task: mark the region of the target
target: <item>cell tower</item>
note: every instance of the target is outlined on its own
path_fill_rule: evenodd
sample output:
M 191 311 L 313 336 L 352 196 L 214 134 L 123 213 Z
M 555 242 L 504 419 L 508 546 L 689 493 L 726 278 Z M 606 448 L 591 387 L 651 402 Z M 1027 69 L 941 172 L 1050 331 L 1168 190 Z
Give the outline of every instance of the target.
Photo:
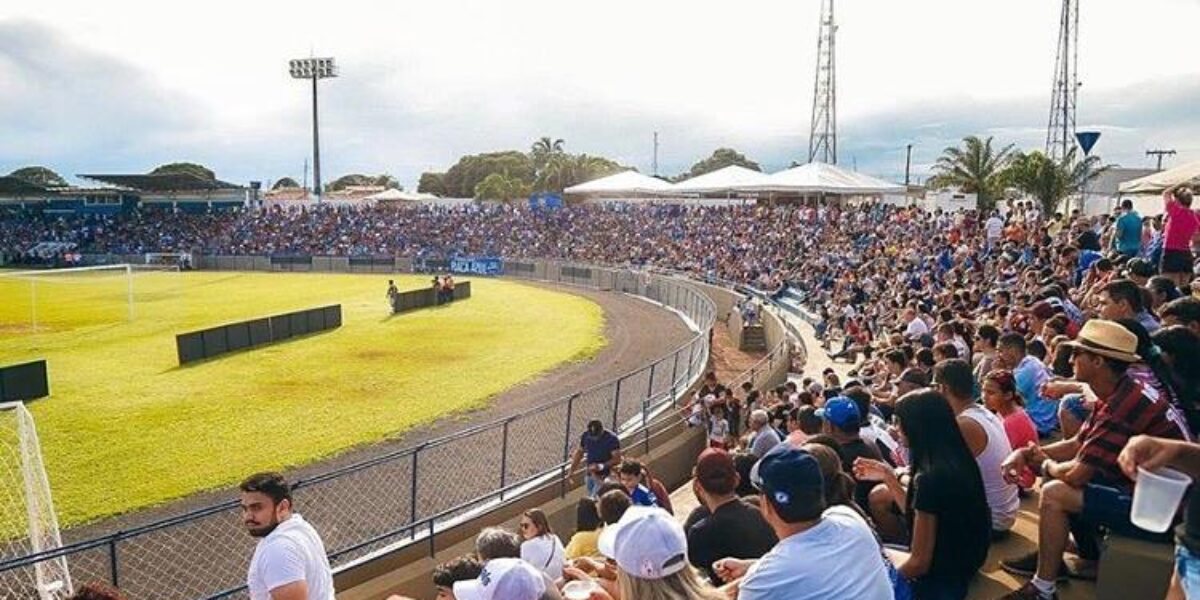
M 1075 144 L 1077 95 L 1079 86 L 1078 73 L 1079 0 L 1062 0 L 1062 5 L 1054 73 L 1054 80 L 1046 143 L 1046 153 L 1052 160 L 1061 161 Z
M 834 0 L 822 0 L 813 101 L 809 141 L 809 162 L 816 160 L 830 164 L 837 164 L 835 41 L 837 27 L 834 21 Z

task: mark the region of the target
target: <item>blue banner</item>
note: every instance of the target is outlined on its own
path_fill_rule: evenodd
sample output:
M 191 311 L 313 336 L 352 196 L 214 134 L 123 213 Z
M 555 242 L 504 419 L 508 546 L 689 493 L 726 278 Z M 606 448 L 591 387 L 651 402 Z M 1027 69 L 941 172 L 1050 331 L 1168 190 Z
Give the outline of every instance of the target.
M 500 275 L 502 266 L 501 259 L 496 257 L 466 257 L 462 258 L 453 258 L 450 262 L 450 269 L 452 273 L 467 274 L 472 274 L 494 276 Z

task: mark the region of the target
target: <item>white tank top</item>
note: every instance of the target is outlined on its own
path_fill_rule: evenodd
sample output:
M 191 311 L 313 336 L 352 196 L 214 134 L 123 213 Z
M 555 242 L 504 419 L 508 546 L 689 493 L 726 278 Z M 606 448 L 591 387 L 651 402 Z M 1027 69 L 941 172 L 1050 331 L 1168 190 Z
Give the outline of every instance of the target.
M 960 414 L 978 423 L 987 434 L 987 442 L 983 451 L 976 458 L 982 476 L 986 498 L 992 517 L 992 529 L 999 531 L 1008 531 L 1015 522 L 1020 502 L 1017 485 L 1006 482 L 1003 477 L 1001 465 L 1012 450 L 1000 418 L 990 411 L 977 405 L 972 405 Z

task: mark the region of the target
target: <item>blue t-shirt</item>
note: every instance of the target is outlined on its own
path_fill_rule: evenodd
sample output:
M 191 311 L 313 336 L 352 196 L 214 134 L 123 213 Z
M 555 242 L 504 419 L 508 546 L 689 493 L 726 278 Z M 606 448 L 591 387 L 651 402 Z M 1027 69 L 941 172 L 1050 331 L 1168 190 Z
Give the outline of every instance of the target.
M 1050 434 L 1058 424 L 1057 411 L 1057 403 L 1051 400 L 1044 399 L 1040 394 L 1041 388 L 1049 378 L 1049 372 L 1043 364 L 1032 356 L 1026 356 L 1013 372 L 1017 391 L 1025 403 L 1025 410 L 1034 423 L 1040 436 L 1045 436 Z
M 630 496 L 633 505 L 640 506 L 659 507 L 658 499 L 653 492 L 644 485 L 639 484 Z
M 1116 220 L 1116 228 L 1115 244 L 1118 251 L 1129 256 L 1136 256 L 1140 250 L 1142 235 L 1142 218 L 1134 211 L 1130 211 Z
M 620 442 L 617 436 L 608 430 L 604 430 L 601 434 L 594 436 L 587 432 L 582 435 L 580 444 L 583 449 L 588 464 L 607 463 L 612 460 L 614 452 L 620 449 Z M 606 465 L 600 474 L 607 475 L 610 469 Z

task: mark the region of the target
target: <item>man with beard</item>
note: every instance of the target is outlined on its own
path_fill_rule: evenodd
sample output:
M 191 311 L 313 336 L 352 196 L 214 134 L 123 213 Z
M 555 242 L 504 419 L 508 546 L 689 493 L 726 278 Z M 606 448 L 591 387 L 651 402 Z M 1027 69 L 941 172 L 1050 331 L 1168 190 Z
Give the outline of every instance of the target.
M 248 570 L 247 583 L 251 600 L 334 600 L 334 589 L 331 570 L 324 544 L 315 529 L 298 514 L 294 513 L 290 487 L 281 474 L 268 472 L 252 475 L 240 484 L 241 495 L 240 502 L 243 523 L 251 536 L 259 539 Z

